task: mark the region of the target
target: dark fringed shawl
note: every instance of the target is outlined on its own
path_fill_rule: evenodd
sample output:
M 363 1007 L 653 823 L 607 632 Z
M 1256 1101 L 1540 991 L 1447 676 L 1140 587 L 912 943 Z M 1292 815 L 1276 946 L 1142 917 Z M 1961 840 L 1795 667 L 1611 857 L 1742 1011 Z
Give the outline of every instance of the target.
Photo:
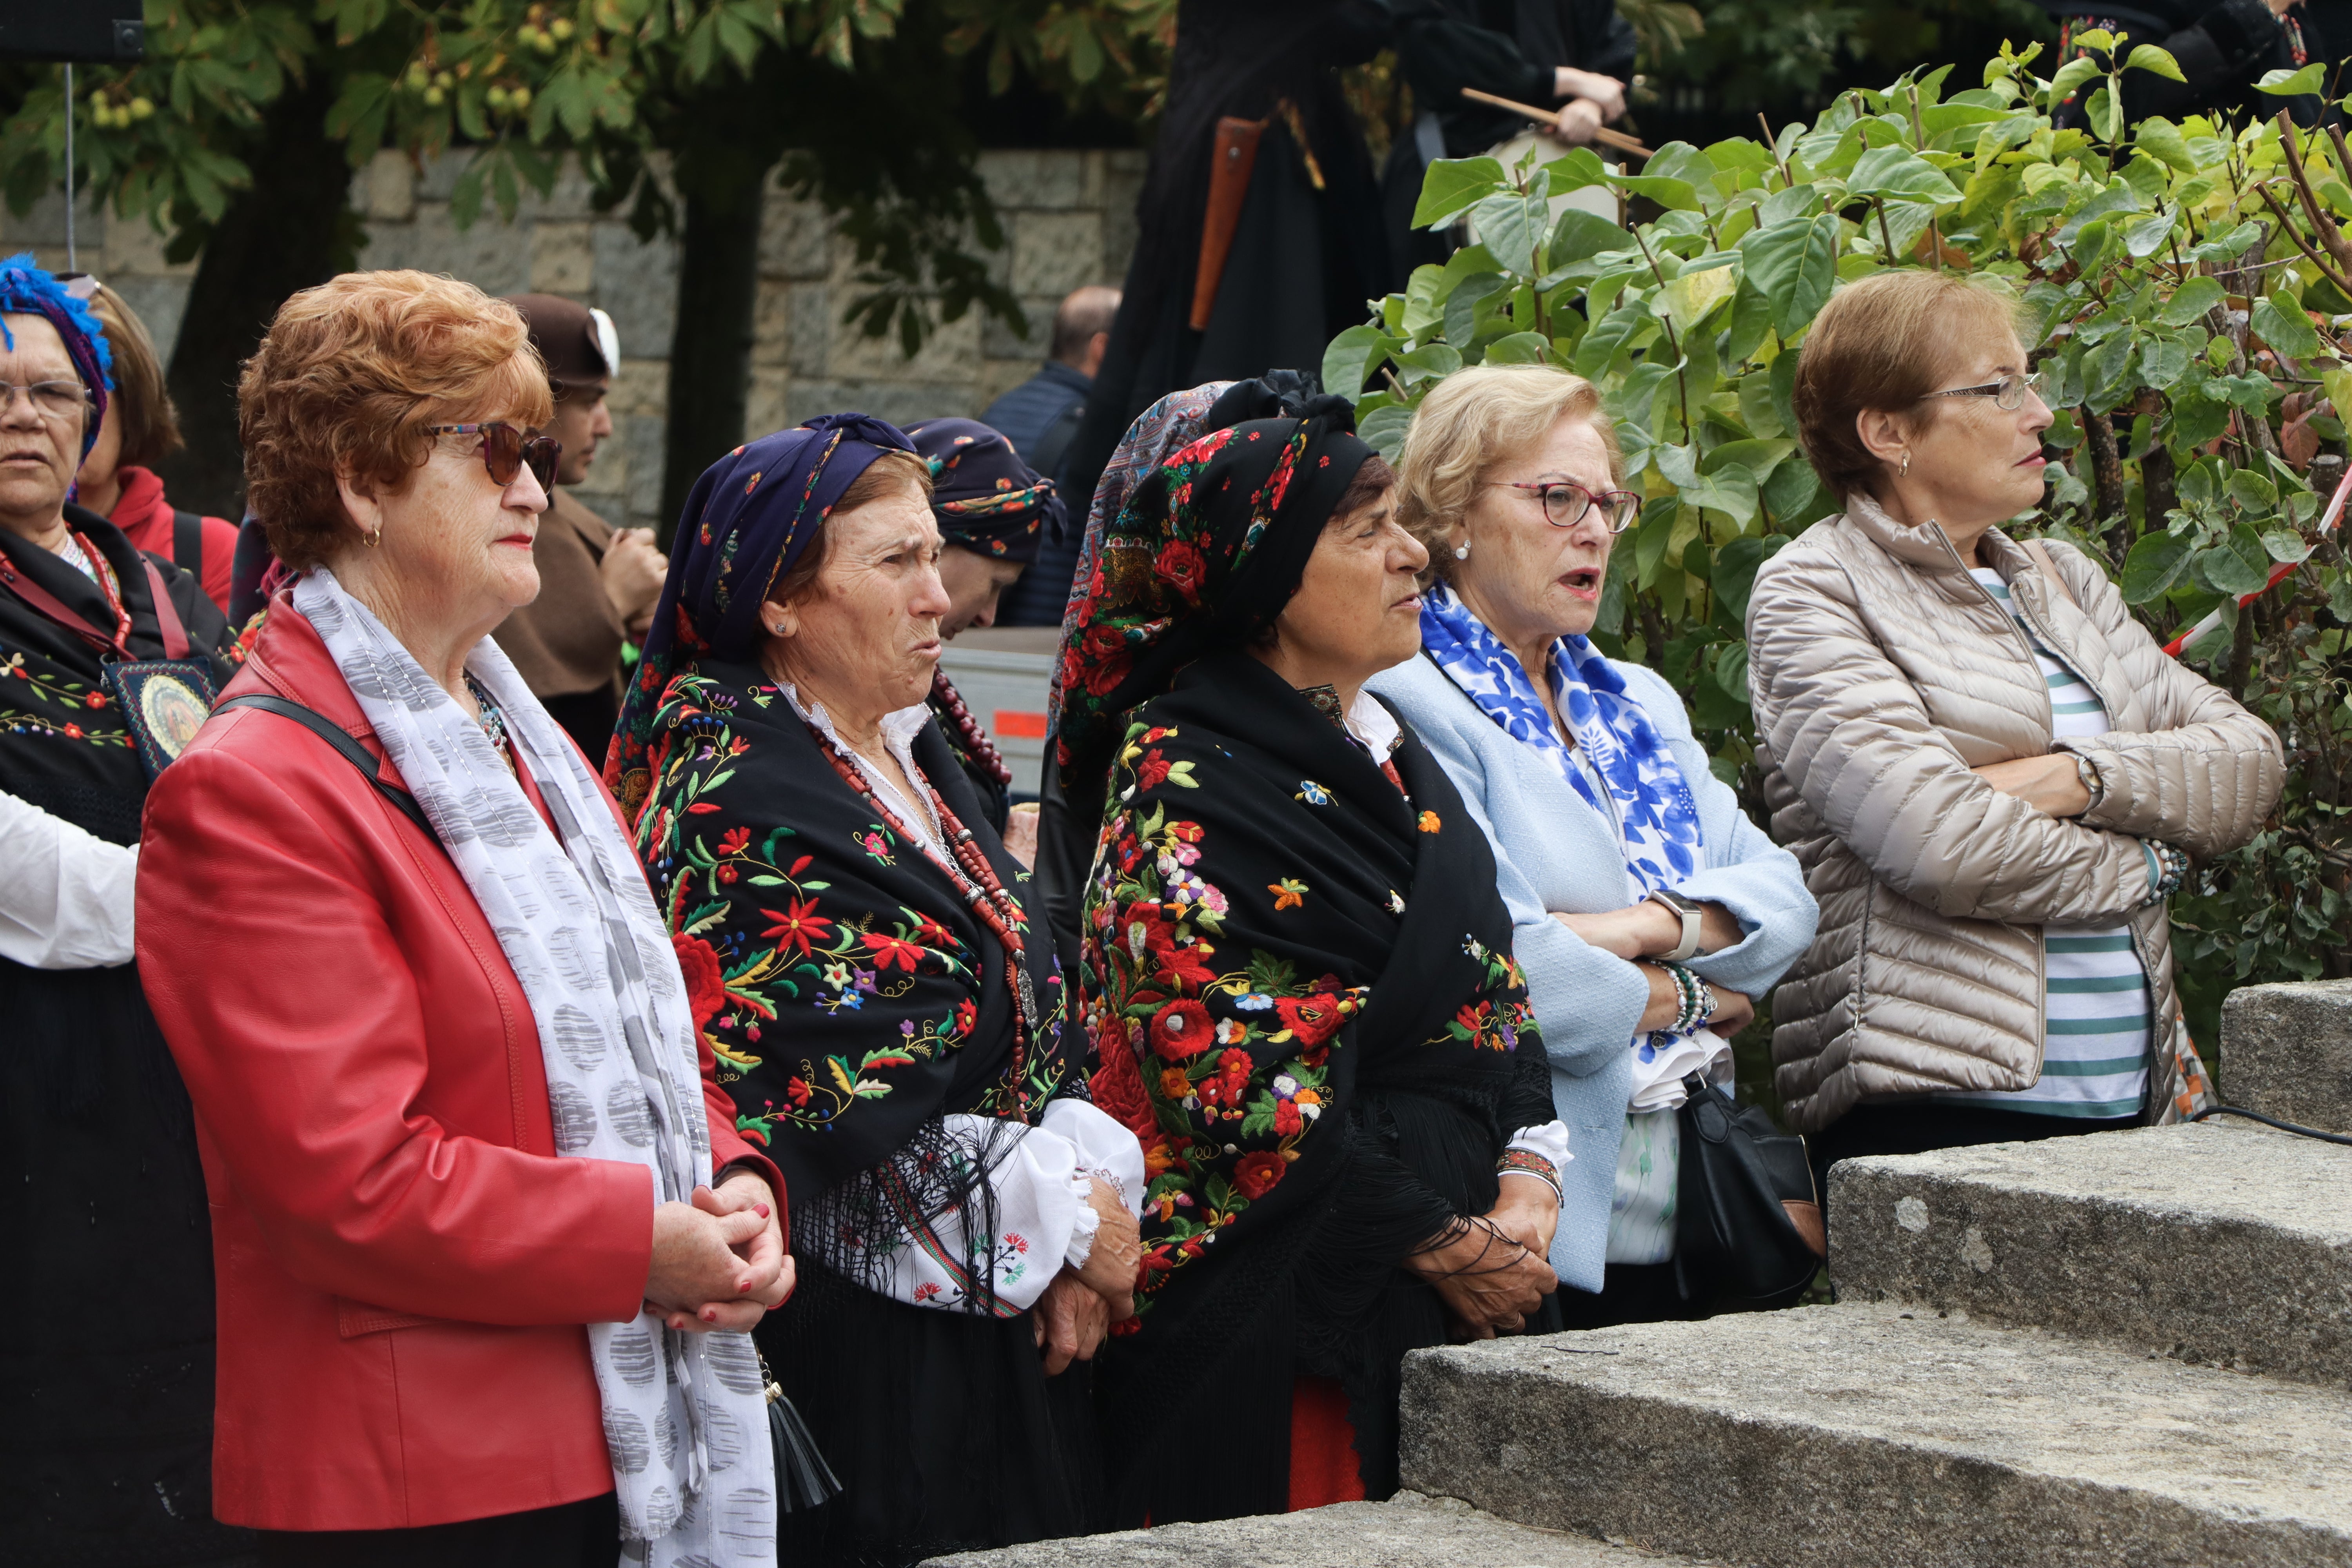
M 1403 1259 L 1497 1199 L 1496 1160 L 1514 1130 L 1553 1120 L 1544 1057 L 1485 836 L 1434 759 L 1410 731 L 1393 761 L 1409 799 L 1310 701 L 1246 654 L 1204 658 L 1129 717 L 1113 774 L 1102 849 L 1086 902 L 1081 1009 L 1100 1057 L 1097 1100 L 1139 1124 L 1152 1179 L 1144 1216 L 1147 1281 L 1133 1331 L 1114 1342 L 1102 1365 L 1115 1514 L 1121 1523 L 1224 1518 L 1286 1507 L 1291 1379 L 1299 1373 L 1337 1377 L 1347 1390 L 1368 1494 L 1394 1490 L 1399 1363 L 1406 1349 L 1444 1342 L 1445 1319 L 1434 1291 L 1401 1269 Z M 1185 1411 L 1214 1411 L 1213 1435 L 1181 1417 Z
M 1083 1037 L 1065 1026 L 1064 984 L 1041 923 L 1024 959 L 1042 1016 L 1039 1040 L 1018 1053 L 1003 947 L 917 845 L 898 839 L 836 772 L 783 692 L 755 668 L 706 658 L 682 666 L 650 723 L 651 792 L 636 824 L 637 843 L 688 981 L 694 1012 L 738 1106 L 738 1128 L 773 1159 L 785 1178 L 795 1252 L 856 1281 L 872 1283 L 884 1258 L 872 1244 L 915 1233 L 951 1210 L 963 1213 L 977 1310 L 994 1310 L 984 1244 L 994 1234 L 986 1167 L 1001 1149 L 970 1159 L 946 1137 L 940 1118 L 964 1111 L 1032 1124 L 1053 1098 L 1087 1091 L 1076 1066 Z M 1026 877 L 1003 848 L 934 723 L 917 737 L 915 760 L 1019 900 Z

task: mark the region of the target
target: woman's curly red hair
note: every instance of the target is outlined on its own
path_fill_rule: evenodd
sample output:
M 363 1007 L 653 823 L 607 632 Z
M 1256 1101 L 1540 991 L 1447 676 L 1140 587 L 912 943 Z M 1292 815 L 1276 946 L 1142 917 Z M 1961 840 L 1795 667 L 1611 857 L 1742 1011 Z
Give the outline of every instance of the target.
M 545 371 L 519 311 L 466 282 L 412 269 L 348 273 L 289 298 L 243 372 L 238 393 L 248 509 L 260 519 L 273 552 L 288 568 L 299 572 L 326 559 L 351 523 L 336 488 L 339 473 L 397 492 L 430 455 L 429 425 L 501 419 L 533 427 L 551 418 L 552 400 Z

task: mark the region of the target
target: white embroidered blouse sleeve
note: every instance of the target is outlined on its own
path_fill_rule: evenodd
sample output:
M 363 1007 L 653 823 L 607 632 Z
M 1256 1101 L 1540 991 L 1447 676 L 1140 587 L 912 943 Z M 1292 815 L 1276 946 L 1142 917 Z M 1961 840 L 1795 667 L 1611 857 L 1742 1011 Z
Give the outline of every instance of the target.
M 133 955 L 133 901 L 137 849 L 111 844 L 12 795 L 0 793 L 0 955 L 31 967 L 55 970 L 110 967 L 128 963 Z
M 1145 1185 L 1142 1150 L 1132 1132 L 1092 1104 L 1074 1099 L 1055 1100 L 1001 1158 L 990 1174 L 997 1227 L 985 1253 L 994 1271 L 994 1295 L 1004 1316 L 1029 1309 L 1065 1266 L 1080 1267 L 1090 1255 L 1099 1219 L 1088 1200 L 1097 1176 L 1111 1186 L 1130 1214 L 1139 1215 Z M 895 1299 L 920 1306 L 961 1309 L 969 1292 L 968 1271 L 961 1266 L 968 1254 L 957 1217 L 949 1215 L 931 1226 L 944 1258 L 921 1246 L 905 1245 L 894 1258 L 885 1290 Z M 944 1118 L 946 1128 L 970 1149 L 982 1149 L 1004 1125 L 993 1118 L 958 1114 Z

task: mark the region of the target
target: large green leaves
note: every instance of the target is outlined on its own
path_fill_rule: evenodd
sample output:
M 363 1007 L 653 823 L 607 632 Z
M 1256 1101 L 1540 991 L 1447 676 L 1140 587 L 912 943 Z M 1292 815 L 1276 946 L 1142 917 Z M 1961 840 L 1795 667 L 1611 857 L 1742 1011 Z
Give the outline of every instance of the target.
M 2118 587 L 2127 604 L 2139 605 L 2152 601 L 2168 592 L 2188 569 L 2194 548 L 2189 539 L 2159 531 L 2143 538 L 2134 545 L 2125 564 Z
M 1549 182 L 1539 180 L 1528 194 L 1496 195 L 1479 201 L 1470 208 L 1471 223 L 1478 239 L 1507 271 L 1529 276 L 1540 270 L 1538 260 L 1538 248 L 1546 243 L 1550 222 L 1547 205 L 1542 197 Z
M 1430 165 L 1411 222 L 1415 228 L 1430 226 L 1454 216 L 1486 196 L 1506 180 L 1501 163 L 1488 156 L 1460 160 L 1438 160 Z
M 2193 566 L 2203 585 L 2217 593 L 2236 595 L 2257 593 L 2266 585 L 2271 564 L 2269 552 L 2252 529 L 2242 524 L 2231 529 L 2220 544 L 2195 552 Z
M 1740 246 L 1748 279 L 1771 304 L 1772 325 L 1785 340 L 1803 329 L 1827 301 L 1835 281 L 1840 225 L 1834 214 L 1817 214 L 1752 232 Z
M 1940 170 L 1902 145 L 1874 147 L 1858 159 L 1846 182 L 1850 195 L 1941 204 L 1959 202 L 1961 193 Z
M 2259 300 L 2254 307 L 2251 323 L 2254 331 L 2275 351 L 2298 359 L 2308 358 L 2322 353 L 2322 341 L 2298 302 L 2292 298 L 2274 295 Z
M 1321 369 L 1321 381 L 1324 390 L 1353 397 L 1360 392 L 1370 370 L 1399 342 L 1371 325 L 1359 325 L 1343 330 L 1327 348 Z
M 2297 70 L 2275 69 L 2267 72 L 2255 84 L 2257 90 L 2269 94 L 2282 96 L 2300 96 L 2318 93 L 2323 89 L 2326 75 L 2326 62 L 2315 60 Z

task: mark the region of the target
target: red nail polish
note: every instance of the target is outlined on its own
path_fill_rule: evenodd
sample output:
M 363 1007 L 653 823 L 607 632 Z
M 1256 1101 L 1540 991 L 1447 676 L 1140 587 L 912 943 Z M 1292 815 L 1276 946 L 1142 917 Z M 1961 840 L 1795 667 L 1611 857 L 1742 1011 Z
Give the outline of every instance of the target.
M 718 1315 L 715 1310 L 706 1310 L 702 1315 L 703 1321 L 707 1322 L 715 1322 Z
M 771 1214 L 769 1206 L 764 1204 L 756 1204 L 754 1207 L 759 1215 L 764 1219 L 770 1217 Z

